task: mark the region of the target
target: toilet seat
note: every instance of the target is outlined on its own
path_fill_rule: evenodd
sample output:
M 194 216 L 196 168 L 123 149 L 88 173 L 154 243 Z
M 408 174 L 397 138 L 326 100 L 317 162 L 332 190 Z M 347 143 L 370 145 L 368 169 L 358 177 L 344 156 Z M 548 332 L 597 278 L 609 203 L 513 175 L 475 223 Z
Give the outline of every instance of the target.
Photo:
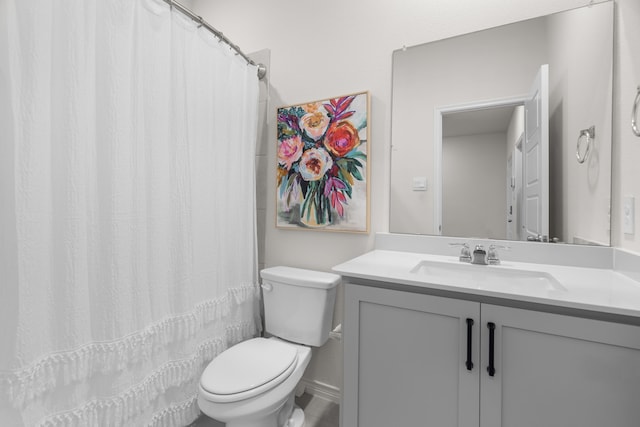
M 278 340 L 261 338 L 254 338 L 238 344 L 226 350 L 215 358 L 207 367 L 203 373 L 200 382 L 202 389 L 207 392 L 207 399 L 213 402 L 223 403 L 239 401 L 250 398 L 265 392 L 280 384 L 292 373 L 295 368 L 298 356 L 296 347 Z

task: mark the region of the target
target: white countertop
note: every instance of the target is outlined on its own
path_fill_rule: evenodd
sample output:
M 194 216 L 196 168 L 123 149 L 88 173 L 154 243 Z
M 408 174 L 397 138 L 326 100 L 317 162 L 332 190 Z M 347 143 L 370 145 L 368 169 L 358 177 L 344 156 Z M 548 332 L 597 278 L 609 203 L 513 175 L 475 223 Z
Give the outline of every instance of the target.
M 350 277 L 411 286 L 490 297 L 619 315 L 640 317 L 640 283 L 625 275 L 611 269 L 601 268 L 574 267 L 570 266 L 504 261 L 498 266 L 468 265 L 462 267 L 457 257 L 421 253 L 386 250 L 374 250 L 336 266 L 332 270 L 348 279 Z M 492 287 L 488 279 L 480 285 L 471 278 L 476 271 L 489 274 L 494 269 L 507 270 L 512 269 L 530 272 L 539 272 L 549 274 L 558 281 L 559 287 L 539 286 L 527 286 L 517 289 L 502 286 Z M 423 261 L 447 264 L 455 269 L 465 272 L 467 267 L 470 274 L 466 279 L 462 273 L 446 278 L 442 276 L 416 273 L 416 266 Z

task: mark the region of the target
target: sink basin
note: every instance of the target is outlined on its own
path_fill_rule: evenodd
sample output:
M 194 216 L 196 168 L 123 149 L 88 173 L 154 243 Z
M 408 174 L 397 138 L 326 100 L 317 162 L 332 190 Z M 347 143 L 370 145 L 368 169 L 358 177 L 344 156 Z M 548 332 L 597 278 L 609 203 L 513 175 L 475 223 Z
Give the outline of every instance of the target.
M 471 285 L 479 289 L 493 290 L 501 292 L 517 293 L 522 292 L 557 291 L 566 291 L 565 287 L 560 284 L 550 273 L 506 267 L 498 265 L 494 266 L 475 265 L 459 262 L 447 262 L 424 260 L 411 269 L 411 273 L 447 283 L 462 283 L 466 285 Z

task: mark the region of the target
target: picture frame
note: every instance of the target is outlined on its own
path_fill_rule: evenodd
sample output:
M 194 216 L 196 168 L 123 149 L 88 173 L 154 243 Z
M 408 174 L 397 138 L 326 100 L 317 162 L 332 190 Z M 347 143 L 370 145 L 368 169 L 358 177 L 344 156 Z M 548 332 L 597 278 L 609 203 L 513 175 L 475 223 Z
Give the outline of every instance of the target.
M 370 108 L 369 91 L 356 93 L 277 108 L 276 191 L 276 228 L 288 229 L 364 233 L 369 233 L 369 183 L 370 167 L 369 112 Z

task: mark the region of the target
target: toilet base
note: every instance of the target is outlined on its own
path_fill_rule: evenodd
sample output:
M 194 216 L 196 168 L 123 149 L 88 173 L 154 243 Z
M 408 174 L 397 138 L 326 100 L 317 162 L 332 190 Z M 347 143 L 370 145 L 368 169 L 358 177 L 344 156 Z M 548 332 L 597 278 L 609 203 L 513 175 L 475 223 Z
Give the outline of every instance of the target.
M 225 424 L 225 427 L 305 427 L 305 415 L 302 409 L 293 403 L 293 396 L 280 410 L 260 419 L 232 421 Z
M 287 425 L 286 423 L 286 427 L 304 427 L 305 425 L 305 416 L 303 411 L 300 407 L 296 406 L 295 406 Z

